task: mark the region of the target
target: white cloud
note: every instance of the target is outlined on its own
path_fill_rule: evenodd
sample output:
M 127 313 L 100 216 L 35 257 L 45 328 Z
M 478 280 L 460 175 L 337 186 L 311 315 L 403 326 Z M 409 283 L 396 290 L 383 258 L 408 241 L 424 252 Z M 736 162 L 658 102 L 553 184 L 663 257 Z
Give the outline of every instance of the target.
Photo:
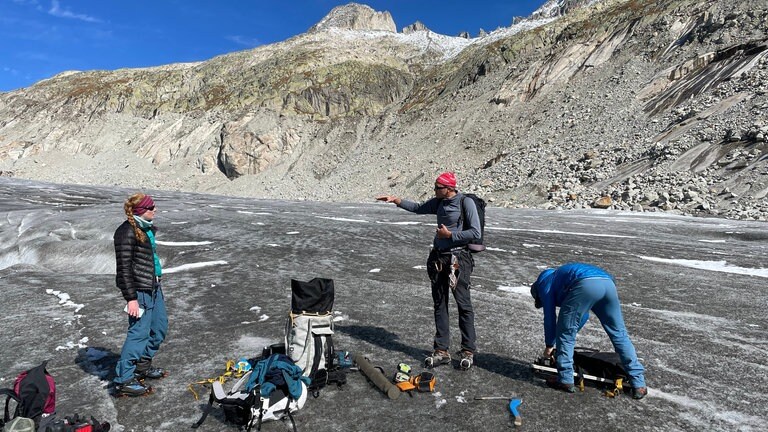
M 87 22 L 98 23 L 103 22 L 99 19 L 85 14 L 81 14 L 75 13 L 66 8 L 62 8 L 58 0 L 51 0 L 51 8 L 47 11 L 50 15 L 63 18 L 75 19 Z
M 227 36 L 226 39 L 235 43 L 241 45 L 249 47 L 255 47 L 263 44 L 257 39 L 239 35 L 235 35 L 233 36 Z

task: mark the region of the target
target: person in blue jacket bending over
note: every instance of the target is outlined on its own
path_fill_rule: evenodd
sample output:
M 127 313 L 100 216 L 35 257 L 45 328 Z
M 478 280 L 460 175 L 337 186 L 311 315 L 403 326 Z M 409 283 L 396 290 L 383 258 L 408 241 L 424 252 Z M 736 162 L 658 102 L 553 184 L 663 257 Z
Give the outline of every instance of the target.
M 547 269 L 541 272 L 536 280 L 531 286 L 531 294 L 535 301 L 535 308 L 543 308 L 544 316 L 545 344 L 544 357 L 551 357 L 556 348 L 555 359 L 558 372 L 558 380 L 546 383 L 551 387 L 571 393 L 575 392 L 574 382 L 573 355 L 577 332 L 581 329 L 588 319 L 590 310 L 597 316 L 610 339 L 629 377 L 633 398 L 642 399 L 647 393 L 643 366 L 639 363 L 634 346 L 629 339 L 622 316 L 616 287 L 612 276 L 599 267 L 582 263 L 569 263 L 555 269 Z M 558 315 L 556 307 L 561 307 Z

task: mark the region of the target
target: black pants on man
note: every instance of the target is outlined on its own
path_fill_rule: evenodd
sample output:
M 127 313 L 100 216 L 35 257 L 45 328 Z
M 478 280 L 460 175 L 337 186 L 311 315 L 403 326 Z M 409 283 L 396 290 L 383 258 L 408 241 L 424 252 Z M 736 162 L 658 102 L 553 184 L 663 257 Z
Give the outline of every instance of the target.
M 459 326 L 461 334 L 461 349 L 470 351 L 474 353 L 476 349 L 476 336 L 474 322 L 474 313 L 470 296 L 470 276 L 474 267 L 474 261 L 470 252 L 466 249 L 461 249 L 454 251 L 443 252 L 433 249 L 430 253 L 427 262 L 427 270 L 431 283 L 436 331 L 434 339 L 434 349 L 448 351 L 450 343 L 449 316 L 448 306 L 449 294 L 451 290 L 457 304 L 459 316 Z M 452 256 L 456 256 L 458 263 L 458 279 L 453 290 L 451 286 Z

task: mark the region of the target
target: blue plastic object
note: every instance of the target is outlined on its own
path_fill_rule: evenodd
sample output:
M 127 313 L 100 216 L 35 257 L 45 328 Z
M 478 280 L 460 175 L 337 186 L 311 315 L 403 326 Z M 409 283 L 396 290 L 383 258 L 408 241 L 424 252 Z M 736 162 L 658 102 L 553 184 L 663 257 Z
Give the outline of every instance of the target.
M 515 417 L 519 417 L 519 413 L 517 409 L 521 404 L 523 402 L 519 399 L 512 399 L 510 402 L 509 407 L 510 411 Z
M 341 368 L 349 368 L 353 366 L 352 354 L 347 351 L 336 351 L 337 360 L 338 364 Z
M 511 399 L 509 404 L 509 408 L 512 415 L 514 416 L 515 420 L 515 425 L 519 426 L 520 424 L 521 426 L 521 418 L 518 409 L 522 402 L 521 399 Z
M 239 359 L 235 366 L 236 371 L 242 373 L 250 371 L 253 368 L 247 358 L 244 357 Z

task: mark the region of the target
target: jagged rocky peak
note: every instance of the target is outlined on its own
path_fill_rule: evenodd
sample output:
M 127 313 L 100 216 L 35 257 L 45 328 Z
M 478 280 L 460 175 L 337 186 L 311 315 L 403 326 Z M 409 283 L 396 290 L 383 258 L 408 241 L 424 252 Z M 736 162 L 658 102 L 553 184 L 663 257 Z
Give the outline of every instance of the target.
M 309 29 L 309 32 L 320 32 L 335 28 L 337 29 L 360 30 L 372 30 L 385 31 L 396 33 L 397 31 L 394 21 L 388 11 L 378 12 L 368 6 L 355 3 L 348 3 L 350 4 L 336 7 L 318 23 Z
M 456 36 L 466 39 L 470 39 L 470 36 L 468 32 L 466 31 L 462 31 Z
M 573 10 L 591 5 L 602 0 L 549 0 L 538 9 L 531 14 L 530 19 L 534 19 L 555 18 L 564 15 Z
M 429 31 L 429 30 L 422 22 L 418 21 L 417 21 L 412 24 L 403 28 L 401 32 L 405 34 L 412 33 L 418 31 Z

